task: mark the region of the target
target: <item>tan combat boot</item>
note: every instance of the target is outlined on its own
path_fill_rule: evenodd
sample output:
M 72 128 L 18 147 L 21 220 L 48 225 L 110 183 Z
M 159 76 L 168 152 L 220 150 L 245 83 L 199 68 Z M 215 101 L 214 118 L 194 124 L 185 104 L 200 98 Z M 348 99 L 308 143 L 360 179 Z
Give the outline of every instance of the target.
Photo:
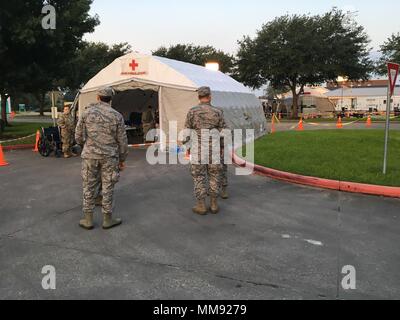
M 229 198 L 229 195 L 227 191 L 227 187 L 222 187 L 221 192 L 220 194 L 221 198 L 225 200 Z
M 218 203 L 217 198 L 212 196 L 211 199 L 210 209 L 212 214 L 217 214 L 219 211 Z
M 93 213 L 85 213 L 84 215 L 84 219 L 80 220 L 79 225 L 81 227 L 87 230 L 91 230 L 94 229 L 93 220 Z
M 103 217 L 103 229 L 107 230 L 118 226 L 122 224 L 122 220 L 118 218 L 114 219 L 112 218 L 112 214 L 104 214 Z
M 64 158 L 67 158 L 65 159 L 70 158 L 72 157 L 71 154 L 67 153 L 64 153 Z
M 197 201 L 197 205 L 192 209 L 194 213 L 198 214 L 199 215 L 206 215 L 208 211 L 206 206 L 205 199 L 201 200 L 199 200 Z

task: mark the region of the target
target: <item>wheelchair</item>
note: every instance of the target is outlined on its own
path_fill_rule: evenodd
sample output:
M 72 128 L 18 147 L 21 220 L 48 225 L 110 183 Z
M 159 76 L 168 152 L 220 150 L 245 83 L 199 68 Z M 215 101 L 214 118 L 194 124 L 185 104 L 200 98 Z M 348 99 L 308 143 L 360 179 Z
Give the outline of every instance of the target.
M 62 156 L 62 148 L 61 135 L 60 128 L 58 127 L 41 128 L 39 141 L 38 142 L 38 146 L 39 154 L 44 157 L 49 157 L 53 152 L 58 159 Z

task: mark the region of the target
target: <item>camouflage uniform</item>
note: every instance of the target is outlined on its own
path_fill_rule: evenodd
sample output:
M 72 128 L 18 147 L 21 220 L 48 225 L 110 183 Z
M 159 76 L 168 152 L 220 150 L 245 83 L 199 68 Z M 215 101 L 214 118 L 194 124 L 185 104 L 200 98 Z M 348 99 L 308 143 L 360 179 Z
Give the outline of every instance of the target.
M 201 130 L 206 129 L 211 130 L 215 129 L 219 131 L 223 130 L 226 127 L 222 111 L 208 104 L 200 104 L 189 111 L 184 128 L 196 130 L 197 138 L 199 143 L 198 148 L 191 149 L 192 156 L 199 159 L 199 163 L 192 163 L 191 168 L 191 172 L 194 182 L 194 191 L 195 197 L 199 200 L 205 200 L 209 190 L 210 197 L 218 197 L 220 189 L 220 180 L 222 165 L 220 164 L 212 164 L 212 153 L 213 145 L 208 141 L 210 149 L 207 154 L 202 154 L 201 145 L 204 142 L 201 138 Z M 209 164 L 201 164 L 200 160 L 206 160 L 207 159 Z
M 57 122 L 59 127 L 61 128 L 61 132 L 62 148 L 63 153 L 68 155 L 72 153 L 72 149 L 74 141 L 75 122 L 73 116 L 70 114 L 62 114 Z
M 95 206 L 95 199 L 98 194 L 99 180 L 101 177 L 101 184 L 103 196 L 103 214 L 108 215 L 112 215 L 113 195 L 114 187 L 119 179 L 119 162 L 125 162 L 128 152 L 128 144 L 123 116 L 115 110 L 108 103 L 100 102 L 89 107 L 85 112 L 78 123 L 75 138 L 77 143 L 84 146 L 82 154 L 83 202 L 83 210 L 85 214 L 89 214 L 93 213 Z
M 221 138 L 221 162 L 222 166 L 221 171 L 221 179 L 220 177 L 221 188 L 225 188 L 228 187 L 228 166 L 225 162 L 225 144 L 224 138 Z M 223 110 L 219 108 L 217 109 L 220 109 L 222 113 L 223 111 Z M 224 129 L 228 128 L 227 127 L 226 124 Z
M 146 138 L 149 131 L 154 128 L 154 118 L 151 110 L 149 109 L 142 114 L 142 122 L 144 138 L 144 142 L 148 142 Z

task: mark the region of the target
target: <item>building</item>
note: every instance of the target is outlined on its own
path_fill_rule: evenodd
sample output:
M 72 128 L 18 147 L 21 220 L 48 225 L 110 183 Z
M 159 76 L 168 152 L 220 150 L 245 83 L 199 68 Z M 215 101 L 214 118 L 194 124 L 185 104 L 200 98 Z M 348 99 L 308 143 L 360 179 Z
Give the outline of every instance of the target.
M 387 79 L 372 79 L 374 80 L 360 81 L 348 81 L 346 80 L 334 82 L 328 82 L 326 88 L 330 90 L 333 90 L 344 87 L 359 88 L 368 88 L 373 87 L 371 88 L 378 87 L 387 87 L 388 81 Z
M 328 89 L 320 86 L 313 87 L 305 87 L 303 91 L 300 95 L 298 104 L 301 112 L 306 115 L 309 114 L 319 115 L 323 115 L 335 112 L 335 105 L 325 96 L 329 91 Z M 292 93 L 288 92 L 283 95 L 282 98 L 285 104 L 289 110 L 293 102 Z
M 385 87 L 354 87 L 350 88 L 346 87 L 339 88 L 326 93 L 325 94 L 335 106 L 336 111 L 346 110 L 351 111 L 367 111 L 371 112 L 375 111 L 382 112 L 386 111 L 387 93 L 387 80 Z M 400 87 L 396 87 L 392 101 L 392 111 L 395 108 L 400 108 Z

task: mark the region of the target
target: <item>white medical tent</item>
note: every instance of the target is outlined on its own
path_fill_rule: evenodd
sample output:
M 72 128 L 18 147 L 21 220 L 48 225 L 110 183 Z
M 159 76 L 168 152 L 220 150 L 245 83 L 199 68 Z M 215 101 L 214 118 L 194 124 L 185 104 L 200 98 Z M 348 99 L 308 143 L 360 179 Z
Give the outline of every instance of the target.
M 131 95 L 125 95 L 125 103 L 117 109 L 127 118 L 130 111 L 144 112 L 147 103 L 157 104 L 160 120 L 160 129 L 168 135 L 170 121 L 177 121 L 178 132 L 183 129 L 187 113 L 192 107 L 198 104 L 197 89 L 202 86 L 208 86 L 212 89 L 213 105 L 224 110 L 225 119 L 230 129 L 254 129 L 256 138 L 266 134 L 266 121 L 261 104 L 258 98 L 243 85 L 222 72 L 210 70 L 204 67 L 169 59 L 137 53 L 133 52 L 117 59 L 91 79 L 83 88 L 79 95 L 79 116 L 88 105 L 96 102 L 96 93 L 98 89 L 107 86 L 113 87 L 117 95 L 123 93 L 131 92 Z M 160 140 L 162 147 L 166 146 L 167 141 Z M 169 139 L 167 135 L 165 139 Z

